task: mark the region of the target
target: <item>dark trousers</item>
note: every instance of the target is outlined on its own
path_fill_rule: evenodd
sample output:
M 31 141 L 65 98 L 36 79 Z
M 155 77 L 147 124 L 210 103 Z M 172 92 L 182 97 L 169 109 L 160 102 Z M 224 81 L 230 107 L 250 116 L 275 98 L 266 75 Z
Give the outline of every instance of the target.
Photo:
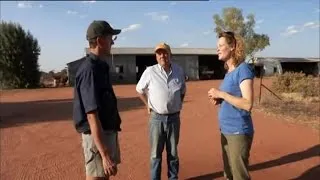
M 161 175 L 162 153 L 166 146 L 167 157 L 167 161 L 168 173 L 167 175 L 169 180 L 178 180 L 179 165 L 178 150 L 177 148 L 179 140 L 180 128 L 180 117 L 179 113 L 171 115 L 161 115 L 154 112 L 151 112 L 150 120 L 149 125 L 149 133 L 151 149 L 151 154 L 150 158 L 151 162 L 151 180 L 161 180 Z
M 221 141 L 223 158 L 224 168 L 224 176 L 230 180 L 250 180 L 249 170 L 248 169 L 249 163 L 250 151 L 253 139 L 253 135 L 227 135 L 221 134 Z

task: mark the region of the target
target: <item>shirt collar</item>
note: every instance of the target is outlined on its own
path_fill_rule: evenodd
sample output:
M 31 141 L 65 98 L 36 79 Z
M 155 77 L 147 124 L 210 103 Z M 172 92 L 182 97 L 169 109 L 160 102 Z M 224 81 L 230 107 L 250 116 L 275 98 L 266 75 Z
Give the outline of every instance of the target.
M 165 71 L 163 67 L 159 64 L 157 64 L 158 67 L 160 71 Z M 171 72 L 173 68 L 173 64 L 171 63 L 170 63 L 170 70 Z
M 93 60 L 100 60 L 100 58 L 96 55 L 90 52 L 88 55 L 89 58 Z

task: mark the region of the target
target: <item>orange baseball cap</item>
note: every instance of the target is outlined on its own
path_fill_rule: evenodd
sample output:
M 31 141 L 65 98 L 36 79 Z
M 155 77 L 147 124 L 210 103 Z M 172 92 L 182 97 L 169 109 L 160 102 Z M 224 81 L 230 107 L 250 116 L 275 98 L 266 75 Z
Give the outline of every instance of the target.
M 157 51 L 160 49 L 162 49 L 166 51 L 167 51 L 168 54 L 171 54 L 171 49 L 169 45 L 165 43 L 161 43 L 156 46 L 154 51 L 156 52 Z

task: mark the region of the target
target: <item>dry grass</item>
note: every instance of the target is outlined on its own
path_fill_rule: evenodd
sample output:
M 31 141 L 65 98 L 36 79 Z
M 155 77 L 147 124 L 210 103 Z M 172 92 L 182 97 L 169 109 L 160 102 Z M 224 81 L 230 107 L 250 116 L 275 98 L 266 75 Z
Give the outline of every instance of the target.
M 270 96 L 264 97 L 261 101 L 260 105 L 256 104 L 256 110 L 265 112 L 266 113 L 270 115 L 275 115 L 279 118 L 290 122 L 297 123 L 309 126 L 317 130 L 320 130 L 320 109 L 319 102 L 312 102 L 298 101 L 286 99 L 281 100 L 283 101 L 277 99 L 271 95 Z
M 271 90 L 283 99 L 281 100 L 278 99 L 270 93 L 266 93 L 262 96 L 261 103 L 256 105 L 257 109 L 258 110 L 266 112 L 267 114 L 271 114 L 275 115 L 280 118 L 288 121 L 306 125 L 310 126 L 315 129 L 320 130 L 320 100 L 319 91 L 320 87 L 318 78 L 308 77 L 301 73 L 286 73 L 286 74 L 278 76 L 274 79 Z
M 306 76 L 306 75 L 302 73 L 297 73 L 287 72 L 282 75 L 280 75 L 276 76 L 275 80 L 272 85 L 272 89 L 277 92 L 280 93 L 299 93 L 304 97 L 319 97 L 320 90 L 319 89 L 319 78 L 315 78 L 312 76 Z

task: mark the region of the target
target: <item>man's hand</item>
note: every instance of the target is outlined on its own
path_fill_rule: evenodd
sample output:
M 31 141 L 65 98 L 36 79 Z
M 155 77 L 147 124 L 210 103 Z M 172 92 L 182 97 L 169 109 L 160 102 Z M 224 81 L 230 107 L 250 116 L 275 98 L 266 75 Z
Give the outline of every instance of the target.
M 117 173 L 117 169 L 116 165 L 112 162 L 108 155 L 107 156 L 102 158 L 102 160 L 104 171 L 107 176 L 115 176 Z
M 102 158 L 102 160 L 104 171 L 107 176 L 112 176 L 116 174 L 115 166 L 110 157 L 108 153 L 108 150 L 106 146 L 103 142 L 103 138 L 102 134 L 103 132 L 101 124 L 99 119 L 98 118 L 97 113 L 96 111 L 92 111 L 94 112 L 87 113 L 87 116 L 91 131 L 91 134 L 93 138 L 95 144 Z

